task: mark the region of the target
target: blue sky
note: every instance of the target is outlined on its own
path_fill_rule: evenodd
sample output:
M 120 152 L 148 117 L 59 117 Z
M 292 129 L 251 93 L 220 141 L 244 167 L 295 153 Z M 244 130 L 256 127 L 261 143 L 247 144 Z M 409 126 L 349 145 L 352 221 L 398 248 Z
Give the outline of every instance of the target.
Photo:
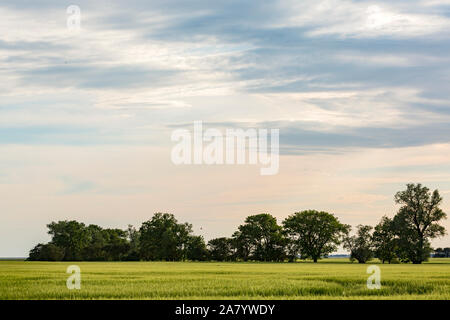
M 87 1 L 18 1 L 0 3 L 0 151 L 0 189 L 5 198 L 0 204 L 0 235 L 19 244 L 13 248 L 3 240 L 0 246 L 0 256 L 23 255 L 38 241 L 46 241 L 45 224 L 52 220 L 73 218 L 107 226 L 125 227 L 129 222 L 138 225 L 155 211 L 169 211 L 201 228 L 205 237 L 228 236 L 247 214 L 269 211 L 281 219 L 295 211 L 312 208 L 334 212 L 346 223 L 376 223 L 383 214 L 394 214 L 393 194 L 410 182 L 419 182 L 442 191 L 447 211 L 450 194 L 450 80 L 450 2 L 446 0 L 398 1 L 273 1 L 269 3 L 234 1 Z M 280 128 L 280 175 L 260 178 L 253 167 L 174 167 L 170 161 L 170 132 L 177 127 L 190 127 L 198 119 L 212 128 Z M 67 7 L 73 4 L 81 8 L 81 31 L 67 29 Z M 436 241 L 438 245 L 449 245 L 449 237 Z

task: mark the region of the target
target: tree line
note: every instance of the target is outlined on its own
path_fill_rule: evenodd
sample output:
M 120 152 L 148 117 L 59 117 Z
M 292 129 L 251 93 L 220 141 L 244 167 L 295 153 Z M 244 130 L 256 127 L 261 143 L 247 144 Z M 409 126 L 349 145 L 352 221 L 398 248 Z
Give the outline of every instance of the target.
M 450 258 L 450 247 L 445 247 L 447 248 L 438 248 L 434 250 L 434 254 L 433 257 L 440 258 Z
M 410 262 L 417 264 L 427 260 L 432 252 L 430 240 L 446 234 L 445 228 L 438 223 L 447 216 L 439 207 L 443 200 L 437 189 L 432 192 L 426 187 L 419 184 L 408 184 L 406 190 L 396 193 L 394 201 L 402 206 L 393 218 L 383 217 L 375 227 L 367 225 L 358 225 L 353 236 L 351 226 L 341 223 L 337 217 L 327 212 L 312 210 L 297 212 L 289 216 L 279 226 L 275 217 L 267 213 L 248 216 L 231 237 L 214 238 L 206 243 L 202 236 L 194 235 L 191 224 L 179 222 L 172 213 L 155 213 L 151 219 L 143 223 L 138 230 L 129 224 L 127 230 L 117 229 L 105 229 L 95 225 L 88 225 L 75 221 L 61 221 L 48 224 L 48 232 L 52 237 L 49 243 L 36 245 L 29 253 L 29 260 L 58 261 L 188 261 L 295 261 L 299 259 L 310 259 L 316 262 L 332 253 L 341 245 L 350 252 L 350 260 L 364 263 L 375 257 L 384 262 Z

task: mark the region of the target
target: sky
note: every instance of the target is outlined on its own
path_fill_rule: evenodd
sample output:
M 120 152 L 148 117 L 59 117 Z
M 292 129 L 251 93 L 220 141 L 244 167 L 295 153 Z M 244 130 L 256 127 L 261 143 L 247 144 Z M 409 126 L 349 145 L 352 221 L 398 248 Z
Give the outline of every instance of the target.
M 392 217 L 398 209 L 393 194 L 404 189 L 407 183 L 421 183 L 433 190 L 438 189 L 445 200 L 441 207 L 450 214 L 450 0 L 366 1 L 359 0 L 213 1 L 130 0 L 126 1 L 14 1 L 0 2 L 0 257 L 25 256 L 36 243 L 49 241 L 45 226 L 52 221 L 72 219 L 108 227 L 139 226 L 156 212 L 171 212 L 182 222 L 193 223 L 194 231 L 207 239 L 231 235 L 248 215 L 266 212 L 273 214 L 280 222 L 290 214 L 307 209 L 323 210 L 335 214 L 343 223 L 375 225 L 383 215 Z M 171 134 L 175 128 L 192 129 L 194 121 L 202 121 L 206 128 L 253 128 L 280 129 L 280 161 L 278 174 L 264 177 L 256 165 L 175 165 L 171 160 Z M 75 4 L 81 11 L 79 30 L 67 26 L 73 12 L 66 9 Z M 450 236 L 432 241 L 433 246 L 450 246 Z M 450 231 L 450 221 L 442 223 Z

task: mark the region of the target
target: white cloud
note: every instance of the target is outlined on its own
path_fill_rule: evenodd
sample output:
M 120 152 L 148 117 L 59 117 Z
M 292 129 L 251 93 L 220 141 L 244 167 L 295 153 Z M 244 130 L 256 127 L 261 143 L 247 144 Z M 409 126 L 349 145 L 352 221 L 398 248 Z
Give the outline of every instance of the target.
M 245 216 L 253 212 L 268 211 L 280 217 L 299 209 L 314 208 L 335 211 L 348 223 L 372 223 L 392 207 L 390 185 L 400 188 L 412 178 L 449 190 L 450 177 L 445 173 L 450 149 L 447 145 L 430 145 L 417 148 L 366 149 L 346 148 L 331 142 L 327 148 L 312 144 L 309 149 L 317 151 L 304 156 L 283 156 L 279 175 L 269 180 L 259 177 L 259 170 L 248 167 L 172 167 L 170 161 L 168 126 L 201 119 L 205 122 L 250 122 L 256 126 L 278 121 L 289 121 L 299 129 L 339 134 L 342 128 L 350 131 L 365 128 L 408 130 L 412 127 L 450 122 L 446 84 L 448 79 L 446 50 L 449 22 L 438 6 L 449 1 L 425 1 L 410 3 L 365 2 L 344 0 L 310 1 L 289 0 L 269 12 L 255 10 L 253 17 L 237 17 L 239 5 L 223 8 L 215 4 L 204 10 L 181 5 L 162 11 L 149 2 L 142 11 L 135 6 L 103 1 L 82 6 L 82 30 L 76 34 L 66 29 L 66 13 L 63 7 L 43 9 L 0 7 L 0 78 L 0 128 L 5 132 L 0 149 L 0 189 L 5 200 L 0 203 L 0 233 L 12 239 L 24 220 L 43 227 L 39 229 L 28 228 L 20 249 L 24 251 L 45 233 L 44 226 L 52 219 L 71 218 L 120 227 L 145 220 L 154 211 L 171 211 L 184 220 L 205 224 L 208 237 L 230 234 Z M 389 171 L 389 166 L 418 166 L 427 164 L 444 168 L 440 174 L 424 167 L 409 172 Z M 43 146 L 35 129 L 42 130 L 53 146 Z M 78 142 L 80 136 L 83 143 L 93 143 L 92 147 L 67 146 Z M 82 186 L 89 186 L 89 191 L 76 193 Z M 69 129 L 69 140 L 59 130 Z M 17 146 L 13 143 L 37 144 L 33 146 Z M 140 147 L 127 147 L 132 143 L 140 143 Z M 384 74 L 371 75 L 381 68 Z M 421 137 L 410 135 L 409 141 Z
M 368 4 L 364 2 L 357 2 L 346 0 L 330 0 L 312 1 L 287 1 L 286 6 L 292 9 L 292 15 L 286 23 L 281 23 L 281 25 L 293 26 L 308 26 L 314 28 L 308 33 L 312 36 L 329 35 L 338 35 L 344 37 L 368 38 L 388 36 L 396 38 L 413 37 L 439 33 L 444 32 L 450 27 L 450 19 L 436 14 L 423 14 L 403 12 L 404 8 L 397 8 L 395 3 L 382 3 L 372 2 L 372 4 Z

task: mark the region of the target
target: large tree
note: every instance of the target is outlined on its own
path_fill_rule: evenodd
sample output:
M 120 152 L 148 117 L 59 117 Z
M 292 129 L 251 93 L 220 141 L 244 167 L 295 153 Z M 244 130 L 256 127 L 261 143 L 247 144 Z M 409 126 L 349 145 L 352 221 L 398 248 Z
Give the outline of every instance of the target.
M 238 253 L 245 250 L 244 260 L 250 258 L 254 260 L 265 261 L 280 261 L 284 259 L 284 246 L 285 242 L 282 233 L 282 228 L 277 223 L 276 218 L 269 214 L 263 213 L 264 214 L 253 215 L 247 217 L 244 224 L 238 227 L 238 232 L 234 234 L 235 240 L 238 246 Z
M 224 237 L 220 237 L 222 238 L 216 238 L 209 241 L 208 244 L 209 255 L 212 260 L 219 261 L 228 261 L 233 259 L 233 254 L 232 239 Z
M 428 188 L 419 184 L 407 184 L 406 190 L 398 192 L 395 196 L 395 203 L 402 205 L 394 219 L 394 226 L 399 239 L 399 255 L 402 260 L 406 261 L 410 261 L 415 264 L 419 264 L 428 259 L 432 250 L 430 244 L 429 240 L 446 234 L 444 227 L 439 224 L 440 221 L 446 218 L 446 214 L 439 207 L 442 202 L 442 198 L 437 190 L 433 190 L 432 194 Z
M 384 263 L 386 262 L 390 263 L 396 256 L 397 241 L 394 227 L 392 219 L 387 218 L 389 217 L 384 216 L 378 225 L 376 225 L 373 234 L 373 242 L 375 257 L 379 259 Z
M 291 244 L 291 257 L 300 254 L 302 258 L 309 258 L 316 262 L 322 257 L 336 250 L 338 245 L 341 243 L 341 239 L 349 227 L 343 224 L 333 215 L 326 212 L 313 210 L 305 210 L 307 211 L 297 212 L 287 218 L 283 222 L 283 229 Z
M 84 223 L 81 223 L 73 220 L 71 221 L 65 221 L 53 222 L 47 225 L 48 229 L 49 229 L 48 233 L 52 236 L 52 243 L 57 246 L 64 249 L 65 254 L 64 256 L 64 260 L 83 260 L 84 258 L 82 253 L 85 248 L 89 243 L 90 238 L 89 233 Z
M 208 259 L 208 251 L 203 237 L 201 236 L 190 236 L 187 243 L 186 250 L 186 257 L 188 260 L 195 261 L 204 261 Z
M 172 214 L 166 213 L 155 213 L 151 219 L 143 223 L 139 231 L 140 233 L 140 252 L 142 260 L 156 260 L 177 261 L 186 259 L 186 249 L 192 230 L 192 225 L 185 223 L 178 223 L 177 219 Z
M 350 260 L 352 261 L 356 259 L 359 263 L 365 263 L 371 259 L 374 255 L 373 246 L 373 241 L 371 231 L 373 228 L 368 225 L 357 225 L 357 234 L 353 236 L 347 235 L 344 239 L 344 248 L 350 250 Z

